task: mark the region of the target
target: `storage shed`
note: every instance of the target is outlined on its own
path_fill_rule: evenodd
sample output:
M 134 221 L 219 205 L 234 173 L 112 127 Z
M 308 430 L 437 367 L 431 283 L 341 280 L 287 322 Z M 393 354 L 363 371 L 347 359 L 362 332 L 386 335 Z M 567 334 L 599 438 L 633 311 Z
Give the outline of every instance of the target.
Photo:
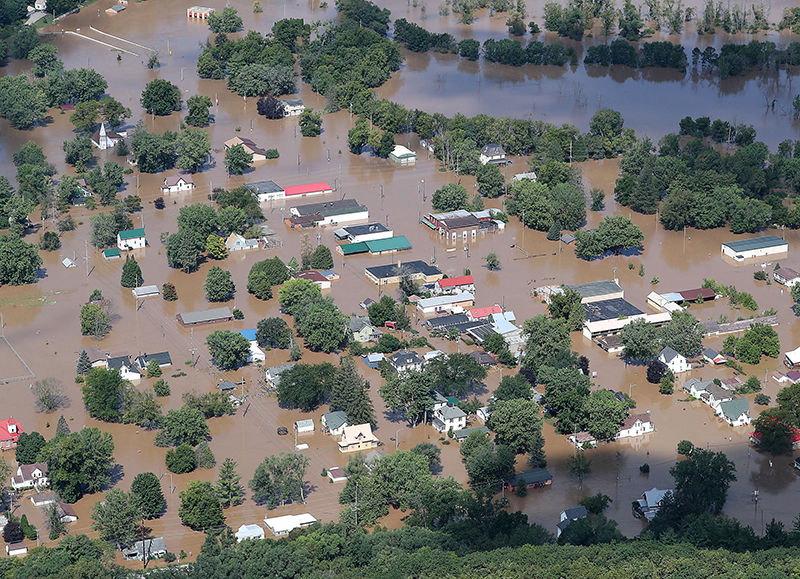
M 745 239 L 722 243 L 721 248 L 722 255 L 738 262 L 753 258 L 760 258 L 788 253 L 788 242 L 772 235 L 760 237 Z
M 301 420 L 294 423 L 294 427 L 298 433 L 304 433 L 313 432 L 315 429 L 315 427 L 313 419 L 304 419 L 306 420 Z

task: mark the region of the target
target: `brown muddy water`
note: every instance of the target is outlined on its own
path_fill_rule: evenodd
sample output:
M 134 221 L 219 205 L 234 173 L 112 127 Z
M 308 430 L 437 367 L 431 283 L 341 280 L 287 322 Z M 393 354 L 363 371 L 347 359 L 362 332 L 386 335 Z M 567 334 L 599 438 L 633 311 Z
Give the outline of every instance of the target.
M 131 124 L 143 116 L 137 101 L 146 81 L 164 77 L 181 87 L 186 98 L 198 92 L 219 99 L 215 122 L 208 130 L 218 162 L 195 176 L 196 191 L 168 197 L 165 211 L 152 207 L 164 175 L 130 175 L 121 195 L 140 194 L 145 208 L 134 216 L 135 226 L 146 226 L 149 248 L 137 251 L 146 284 L 175 283 L 180 301 L 169 303 L 153 297 L 137 305 L 130 292 L 118 286 L 122 261 L 107 262 L 89 245 L 88 276 L 84 259 L 90 211 L 72 209 L 82 226 L 64 235 L 61 251 L 43 255 L 44 267 L 37 285 L 0 288 L 3 333 L 38 378 L 59 377 L 71 401 L 64 412 L 72 429 L 97 425 L 115 435 L 116 485 L 127 490 L 135 474 L 151 470 L 160 476 L 169 507 L 164 517 L 151 523 L 153 536 L 164 536 L 170 551 L 196 554 L 204 537 L 183 527 L 177 515 L 180 493 L 191 479 L 214 480 L 216 469 L 171 477 L 164 468 L 164 450 L 152 446 L 153 434 L 131 426 L 98 424 L 87 416 L 73 378 L 79 350 L 96 342 L 80 336 L 78 311 L 95 287 L 115 303 L 117 316 L 112 333 L 98 345 L 117 355 L 169 350 L 175 365 L 164 374 L 173 389 L 163 410 L 180 407 L 182 393 L 212 391 L 218 379 L 245 379 L 249 398 L 234 416 L 211 420 L 212 448 L 219 462 L 232 456 L 246 484 L 263 457 L 292 450 L 294 441 L 275 432 L 305 415 L 280 409 L 274 398 L 260 395 L 258 366 L 222 375 L 212 366 L 203 340 L 218 327 L 182 328 L 175 323 L 176 313 L 210 307 L 201 290 L 210 262 L 191 275 L 168 269 L 160 236 L 175 231 L 178 208 L 186 203 L 205 202 L 212 186 L 233 186 L 270 178 L 285 186 L 325 180 L 337 186 L 337 193 L 308 201 L 351 197 L 369 206 L 372 220 L 383 221 L 412 242 L 414 250 L 394 257 L 333 257 L 340 277 L 330 292 L 344 313 L 359 312 L 358 304 L 367 297 L 378 299 L 378 289 L 364 277 L 364 267 L 398 260 L 431 259 L 451 277 L 470 269 L 476 280 L 478 305 L 505 304 L 521 320 L 546 311 L 530 292 L 537 285 L 619 278 L 627 299 L 645 311 L 650 278 L 658 275 L 662 292 L 692 289 L 708 276 L 753 294 L 762 309 L 773 307 L 779 310 L 782 351 L 795 348 L 800 341 L 788 293 L 752 279 L 753 266 L 732 267 L 720 260 L 720 243 L 735 237 L 725 230 L 668 232 L 657 226 L 654 216 L 631 215 L 646 235 L 642 255 L 612 257 L 588 263 L 575 258 L 573 248 L 548 242 L 543 233 L 522 230 L 515 219 L 502 231 L 448 253 L 436 234 L 417 224 L 419 214 L 429 211 L 432 191 L 456 179 L 421 152 L 416 167 L 395 167 L 387 161 L 347 153 L 346 134 L 354 121 L 346 111 L 326 116 L 321 138 L 299 138 L 295 118 L 271 122 L 256 116 L 255 103 L 230 94 L 222 81 L 198 80 L 193 70 L 201 43 L 210 36 L 204 23 L 186 21 L 184 7 L 171 3 L 134 3 L 114 18 L 102 12 L 113 2 L 103 0 L 63 21 L 54 40 L 67 67 L 90 66 L 107 76 L 110 93 L 133 109 Z M 720 81 L 683 79 L 668 71 L 616 71 L 594 78 L 584 71 L 486 66 L 457 61 L 451 56 L 408 54 L 408 61 L 380 93 L 423 110 L 522 116 L 576 124 L 585 130 L 598 104 L 620 108 L 629 125 L 656 138 L 677 128 L 678 118 L 706 114 L 754 124 L 770 147 L 796 135 L 796 127 L 784 113 L 764 112 L 761 85 L 790 96 L 791 77 L 783 72 L 779 82 L 750 77 Z M 553 532 L 561 510 L 576 505 L 582 496 L 602 492 L 615 499 L 608 513 L 628 536 L 638 533 L 643 525 L 630 514 L 629 503 L 650 487 L 670 487 L 669 467 L 676 461 L 676 442 L 690 438 L 696 445 L 724 451 L 737 465 L 738 481 L 732 486 L 726 512 L 759 531 L 773 516 L 788 525 L 794 517 L 800 488 L 789 457 L 768 457 L 749 449 L 746 426 L 734 429 L 720 423 L 700 402 L 680 402 L 681 395 L 663 396 L 645 380 L 643 367 L 628 367 L 576 333 L 572 347 L 589 358 L 597 387 L 629 391 L 637 401 L 637 412 L 651 412 L 658 431 L 644 439 L 610 444 L 591 451 L 593 473 L 579 485 L 563 467 L 572 447 L 546 425 L 546 449 L 555 484 L 510 503 Z M 282 249 L 244 252 L 223 260 L 239 290 L 227 305 L 241 309 L 246 317 L 220 329 L 252 329 L 260 318 L 279 314 L 276 301 L 261 302 L 245 292 L 247 273 L 254 262 L 277 255 L 285 261 L 299 254 L 301 232 L 286 229 L 281 220 L 290 205 L 264 206 L 267 223 L 283 237 Z M 281 507 L 270 516 L 308 511 L 324 522 L 338 519 L 338 486 L 320 476 L 322 469 L 346 464 L 334 441 L 318 432 L 301 440 L 309 444 L 308 504 Z M 39 143 L 61 172 L 67 172 L 59 145 L 74 136 L 67 116 L 56 112 L 50 125 L 21 133 L 0 122 L 0 171 L 13 178 L 12 152 L 29 139 Z M 440 436 L 430 427 L 414 428 L 382 410 L 379 373 L 361 366 L 379 415 L 378 435 L 391 453 L 396 436 L 399 450 Z M 25 430 L 52 436 L 58 416 L 36 413 L 28 379 L 0 385 L 1 412 L 22 421 Z M 228 179 L 222 166 L 222 143 L 236 134 L 235 127 L 264 147 L 278 147 L 279 160 L 258 163 L 248 175 Z M 115 53 L 75 36 L 59 34 L 61 27 L 115 43 L 89 29 L 89 25 L 160 50 L 162 69 L 148 71 L 143 57 L 124 56 L 119 64 Z M 453 29 L 457 38 L 504 36 L 503 20 L 482 15 L 471 29 L 437 16 L 422 22 L 418 10 L 391 4 L 394 17 L 408 16 L 433 30 Z M 266 31 L 280 17 L 331 18 L 334 11 L 313 5 L 266 3 L 264 15 L 249 15 L 249 2 L 235 2 L 248 27 Z M 583 164 L 586 186 L 605 188 L 609 199 L 604 212 L 588 215 L 589 228 L 606 215 L 629 212 L 611 200 L 618 162 L 610 160 Z M 266 511 L 248 497 L 244 504 L 225 512 L 232 527 L 263 520 Z M 467 480 L 456 444 L 443 446 L 443 475 Z M 91 534 L 91 507 L 102 495 L 87 496 L 75 506 L 80 518 L 70 531 Z M 699 319 L 737 314 L 722 300 L 690 308 Z M 150 131 L 177 130 L 181 115 L 144 119 Z M 0 350 L 1 377 L 20 376 L 20 363 Z M 298 94 L 309 107 L 322 108 L 323 100 L 301 83 Z M 492 370 L 479 394 L 484 401 L 500 380 L 501 370 Z M 481 261 L 492 250 L 502 257 L 502 270 L 489 272 Z M 795 267 L 798 231 L 784 232 L 791 246 L 785 265 Z M 728 377 L 731 370 L 701 368 L 684 377 Z M 777 359 L 746 370 L 759 378 L 780 366 Z M 582 83 L 587 104 L 577 106 L 571 83 Z M 286 352 L 268 352 L 266 366 L 286 363 Z M 26 63 L 12 61 L 4 68 L 7 75 L 26 71 Z M 42 518 L 26 500 L 20 508 L 40 526 Z M 334 246 L 332 228 L 319 229 L 319 242 Z M 527 166 L 520 157 L 507 169 L 509 177 Z M 433 339 L 434 346 L 452 352 L 459 346 Z M 329 357 L 305 352 L 304 362 L 319 362 Z M 415 138 L 402 134 L 397 141 L 418 149 Z M 779 386 L 770 380 L 764 391 L 774 398 Z M 67 256 L 79 267 L 66 270 L 59 262 Z M 188 362 L 194 346 L 200 359 L 195 368 Z M 386 522 L 397 527 L 402 517 L 394 512 Z M 762 498 L 756 506 L 749 498 L 757 487 Z M 652 467 L 648 477 L 638 473 L 645 461 Z M 706 344 L 719 350 L 723 338 L 713 338 Z M 122 161 L 106 151 L 97 160 Z M 474 192 L 474 178 L 460 180 Z M 637 276 L 639 263 L 645 264 L 645 277 Z M 532 257 L 527 258 L 512 245 L 522 246 Z M 135 45 L 119 44 L 137 53 Z

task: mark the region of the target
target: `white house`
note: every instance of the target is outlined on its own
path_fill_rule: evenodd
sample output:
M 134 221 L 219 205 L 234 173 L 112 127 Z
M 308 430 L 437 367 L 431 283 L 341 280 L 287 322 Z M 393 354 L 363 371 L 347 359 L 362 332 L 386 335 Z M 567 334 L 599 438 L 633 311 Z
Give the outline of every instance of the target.
M 226 247 L 229 252 L 246 250 L 251 249 L 258 249 L 259 247 L 257 239 L 247 239 L 242 235 L 235 233 L 231 233 L 228 237 L 225 242 Z
M 745 398 L 732 398 L 734 399 L 724 401 L 719 404 L 716 414 L 732 426 L 737 426 L 746 425 L 751 423 L 751 418 L 749 412 L 749 401 Z
M 479 159 L 482 165 L 493 164 L 506 164 L 506 153 L 503 148 L 503 147 L 497 144 L 486 144 L 481 150 Z
M 305 279 L 315 284 L 322 290 L 330 289 L 332 284 L 330 280 L 317 271 L 310 270 L 299 272 L 292 276 L 292 279 Z
M 161 193 L 174 193 L 191 190 L 195 188 L 191 175 L 187 174 L 188 175 L 174 175 L 164 179 L 164 183 L 161 188 Z
M 76 522 L 79 518 L 76 512 L 72 506 L 66 503 L 60 503 L 57 508 L 60 519 L 62 523 L 67 523 Z
M 667 345 L 658 355 L 658 360 L 665 364 L 673 374 L 677 374 L 691 370 L 691 365 L 686 358 Z
M 395 372 L 404 372 L 410 370 L 420 371 L 425 361 L 414 351 L 410 350 L 401 350 L 392 355 L 387 358 Z
M 666 493 L 673 493 L 672 489 L 661 490 L 654 487 L 649 491 L 644 492 L 638 500 L 637 499 L 638 505 L 637 511 L 646 518 L 647 521 L 651 521 L 656 515 L 659 510 Z
M 137 228 L 137 229 L 121 231 L 117 233 L 117 245 L 119 249 L 123 251 L 135 249 L 146 248 L 146 240 L 144 228 Z
M 462 292 L 468 292 L 474 294 L 475 290 L 474 280 L 472 275 L 465 275 L 463 276 L 449 278 L 445 278 L 435 281 L 433 291 L 434 295 L 451 294 Z
M 791 287 L 800 282 L 800 273 L 790 268 L 783 267 L 773 271 L 773 279 L 777 282 L 787 287 Z
M 301 99 L 287 99 L 282 101 L 283 105 L 284 111 L 285 116 L 298 116 L 303 113 L 305 109 L 305 105 Z
M 287 515 L 279 517 L 269 518 L 265 517 L 264 522 L 269 530 L 276 536 L 287 535 L 291 531 L 297 528 L 304 528 L 309 526 L 316 522 L 316 518 L 307 513 L 297 515 Z
M 346 412 L 340 410 L 337 411 L 326 413 L 322 415 L 321 420 L 322 427 L 327 430 L 329 434 L 339 436 L 344 432 L 344 428 L 348 425 Z
M 640 414 L 629 416 L 624 420 L 616 437 L 617 438 L 624 438 L 637 436 L 655 431 L 654 423 L 651 421 L 650 414 L 646 413 Z
M 107 360 L 107 369 L 118 369 L 122 379 L 134 382 L 138 382 L 141 378 L 141 374 L 137 368 L 131 362 L 129 356 L 125 355 L 121 356 L 109 357 Z
M 491 413 L 488 405 L 483 407 L 479 408 L 476 412 L 477 417 L 485 422 L 490 418 Z
M 684 389 L 693 396 L 699 399 L 715 410 L 715 413 L 719 408 L 721 403 L 733 400 L 734 398 L 732 391 L 711 381 L 701 381 L 691 377 L 684 385 Z
M 571 522 L 588 516 L 588 512 L 585 507 L 581 506 L 563 510 L 560 514 L 560 520 L 557 526 L 557 536 L 558 538 L 561 534 Z
M 106 129 L 107 123 L 101 123 L 99 129 L 92 135 L 92 143 L 101 150 L 105 150 L 116 146 L 118 142 L 128 135 L 126 132 L 113 132 L 110 128 Z
M 34 8 L 36 11 L 40 11 L 42 12 L 46 10 L 47 6 L 46 0 L 36 0 L 34 4 Z
M 235 535 L 237 543 L 247 539 L 265 539 L 265 534 L 263 528 L 256 524 L 242 524 L 239 528 Z
M 306 433 L 315 431 L 315 427 L 313 419 L 305 419 L 294 422 L 294 427 L 298 433 Z
M 11 477 L 11 482 L 13 490 L 19 490 L 29 488 L 40 488 L 48 485 L 47 468 L 46 463 L 34 463 L 29 465 L 21 465 L 17 467 L 16 476 Z
M 433 417 L 432 424 L 437 431 L 444 433 L 450 431 L 456 431 L 466 428 L 467 416 L 461 409 L 456 406 L 445 405 L 433 411 Z
M 281 374 L 285 371 L 291 370 L 296 365 L 293 363 L 267 368 L 265 371 L 265 380 L 271 389 L 277 388 L 280 382 Z

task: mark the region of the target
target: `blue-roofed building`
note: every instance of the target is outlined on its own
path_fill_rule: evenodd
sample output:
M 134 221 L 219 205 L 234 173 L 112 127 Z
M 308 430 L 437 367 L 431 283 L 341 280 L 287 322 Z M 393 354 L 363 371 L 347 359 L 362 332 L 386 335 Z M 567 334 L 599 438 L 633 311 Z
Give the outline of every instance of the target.
M 257 330 L 255 329 L 249 329 L 247 330 L 242 330 L 238 332 L 246 338 L 251 342 L 256 341 L 256 334 Z
M 722 255 L 738 262 L 753 258 L 760 258 L 778 255 L 788 253 L 788 243 L 780 238 L 771 235 L 756 238 L 744 239 L 722 243 L 721 248 Z

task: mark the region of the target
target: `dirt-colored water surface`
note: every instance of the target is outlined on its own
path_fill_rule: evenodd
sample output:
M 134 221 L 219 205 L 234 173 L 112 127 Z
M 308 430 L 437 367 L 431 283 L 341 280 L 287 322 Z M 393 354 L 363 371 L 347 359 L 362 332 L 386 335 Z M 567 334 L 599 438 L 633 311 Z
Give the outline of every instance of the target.
M 733 267 L 720 260 L 720 242 L 736 238 L 726 230 L 668 232 L 657 226 L 655 216 L 631 215 L 646 235 L 643 253 L 588 262 L 576 259 L 572 247 L 546 241 L 543 233 L 522 230 L 515 218 L 503 232 L 480 238 L 468 247 L 443 245 L 436 234 L 418 224 L 419 214 L 430 210 L 431 193 L 456 178 L 420 151 L 417 166 L 401 168 L 383 160 L 347 153 L 346 136 L 354 121 L 346 111 L 326 116 L 320 138 L 300 138 L 296 119 L 269 121 L 256 115 L 255 99 L 244 100 L 228 92 L 223 81 L 198 80 L 194 69 L 200 46 L 210 35 L 205 23 L 186 20 L 184 4 L 157 2 L 134 3 L 113 18 L 103 11 L 114 2 L 101 0 L 52 29 L 60 57 L 68 67 L 88 66 L 105 74 L 111 94 L 134 110 L 131 125 L 143 117 L 150 131 L 178 130 L 181 115 L 145 118 L 137 100 L 147 81 L 164 77 L 181 87 L 185 97 L 201 92 L 214 98 L 216 121 L 208 129 L 217 163 L 195 175 L 196 191 L 166 197 L 166 210 L 153 208 L 165 175 L 130 174 L 121 195 L 140 194 L 145 208 L 134 215 L 134 225 L 146 227 L 149 247 L 135 252 L 147 284 L 175 283 L 180 300 L 170 303 L 156 297 L 136 303 L 130 291 L 119 286 L 122 260 L 107 262 L 90 244 L 85 262 L 89 210 L 71 209 L 81 227 L 63 235 L 61 251 L 43 254 L 44 266 L 36 285 L 0 288 L 3 333 L 38 378 L 57 377 L 63 381 L 71 404 L 63 411 L 72 429 L 97 425 L 115 436 L 116 485 L 126 490 L 137 473 L 151 471 L 159 475 L 169 504 L 165 516 L 151 523 L 153 536 L 164 536 L 170 551 L 196 554 L 204 536 L 181 526 L 178 493 L 193 479 L 214 480 L 216 469 L 169 476 L 164 466 L 164 450 L 152 445 L 153 434 L 132 426 L 99 424 L 87 416 L 73 378 L 78 352 L 96 341 L 80 335 L 79 310 L 94 288 L 114 302 L 117 316 L 111 334 L 97 345 L 117 355 L 169 350 L 175 364 L 164 374 L 173 389 L 163 409 L 179 408 L 183 392 L 213 390 L 218 379 L 244 379 L 248 401 L 232 416 L 211 420 L 211 446 L 219 462 L 232 456 L 246 484 L 263 457 L 294 449 L 292 436 L 278 437 L 275 430 L 307 415 L 280 409 L 274 398 L 260 395 L 257 366 L 221 375 L 212 365 L 203 341 L 213 329 L 252 329 L 260 318 L 279 314 L 276 300 L 262 302 L 245 292 L 247 273 L 254 262 L 277 255 L 285 261 L 299 254 L 301 232 L 287 229 L 282 221 L 289 204 L 264 205 L 266 221 L 284 240 L 280 250 L 240 252 L 218 264 L 230 271 L 239 291 L 228 304 L 244 311 L 245 320 L 191 330 L 176 325 L 175 314 L 210 307 L 201 288 L 211 262 L 189 275 L 168 268 L 160 234 L 175 231 L 179 206 L 206 201 L 212 186 L 231 186 L 271 178 L 283 186 L 323 181 L 338 185 L 336 193 L 310 200 L 354 198 L 369 206 L 371 219 L 382 221 L 412 242 L 413 250 L 395 257 L 334 257 L 340 277 L 330 292 L 344 313 L 358 312 L 363 298 L 378 299 L 378 288 L 366 280 L 363 267 L 410 259 L 432 260 L 451 277 L 470 269 L 476 280 L 478 306 L 502 303 L 521 320 L 546 311 L 530 290 L 538 285 L 581 282 L 618 277 L 628 300 L 645 311 L 651 277 L 660 277 L 659 290 L 675 291 L 699 287 L 706 276 L 752 293 L 762 309 L 777 308 L 782 351 L 795 348 L 800 340 L 788 293 L 752 279 L 753 266 Z M 406 53 L 407 62 L 378 93 L 412 107 L 433 112 L 504 115 L 573 123 L 585 130 L 598 105 L 621 110 L 629 126 L 656 139 L 676 129 L 680 117 L 708 115 L 752 124 L 771 147 L 798 134 L 786 108 L 792 97 L 792 75 L 784 71 L 771 78 L 758 74 L 726 80 L 687 77 L 674 71 L 500 66 L 460 61 L 454 56 Z M 604 445 L 590 452 L 593 473 L 579 485 L 563 467 L 572 447 L 545 425 L 546 449 L 554 486 L 510 503 L 553 532 L 560 511 L 599 491 L 615 499 L 608 512 L 627 536 L 640 532 L 643 523 L 631 517 L 629 503 L 647 489 L 671 487 L 668 469 L 676 461 L 676 443 L 683 439 L 726 453 L 736 463 L 738 480 L 732 486 L 725 512 L 760 531 L 773 516 L 789 525 L 800 490 L 790 457 L 775 458 L 757 453 L 748 447 L 748 427 L 732 428 L 718 421 L 707 406 L 662 395 L 645 380 L 643 367 L 629 367 L 576 333 L 572 348 L 589 358 L 597 387 L 631 392 L 639 412 L 651 412 L 658 431 L 645 438 Z M 337 520 L 339 488 L 320 475 L 322 469 L 346 464 L 333 439 L 318 432 L 302 439 L 308 444 L 307 504 L 279 508 L 270 515 L 309 512 L 322 521 Z M 0 171 L 13 178 L 12 153 L 29 139 L 39 143 L 60 172 L 67 172 L 59 145 L 75 135 L 67 116 L 54 111 L 52 124 L 22 132 L 0 121 Z M 412 446 L 427 439 L 438 444 L 438 434 L 430 427 L 414 428 L 382 411 L 379 373 L 360 365 L 379 413 L 378 435 L 388 452 Z M 37 413 L 27 380 L 0 384 L 0 409 L 31 429 L 52 437 L 58 415 Z M 281 159 L 258 163 L 247 176 L 228 178 L 222 166 L 222 142 L 236 135 L 235 128 L 264 147 L 278 147 Z M 424 22 L 419 10 L 397 2 L 388 4 L 394 16 L 412 19 L 435 31 L 449 30 L 458 38 L 505 37 L 504 19 L 483 15 L 469 28 L 429 12 Z M 252 16 L 249 2 L 236 1 L 246 27 L 266 31 L 283 16 L 325 19 L 335 15 L 316 4 L 265 3 L 265 13 Z M 611 200 L 618 162 L 608 160 L 583 164 L 586 185 L 608 191 L 606 210 L 589 214 L 587 227 L 594 227 L 604 215 L 629 212 Z M 230 526 L 261 521 L 267 512 L 248 497 L 244 504 L 225 512 Z M 456 444 L 442 446 L 443 475 L 467 480 Z M 148 71 L 146 51 L 95 33 L 90 26 L 159 50 L 162 68 Z M 69 531 L 91 534 L 91 508 L 103 494 L 87 496 L 75 506 L 80 518 Z M 723 300 L 690 307 L 698 318 L 741 315 Z M 81 32 L 140 54 L 116 60 L 117 53 L 73 35 L 61 35 L 61 29 Z M 25 374 L 15 356 L 1 350 L 2 379 Z M 309 107 L 322 108 L 324 100 L 300 83 L 299 95 Z M 501 378 L 501 370 L 491 370 L 479 395 L 485 400 Z M 682 377 L 728 377 L 731 371 L 704 367 Z M 795 267 L 798 231 L 784 232 L 791 249 L 785 265 Z M 481 259 L 492 250 L 502 258 L 502 269 L 489 272 Z M 312 232 L 311 241 L 334 245 L 332 227 Z M 771 359 L 746 371 L 760 378 L 780 365 Z M 286 351 L 267 352 L 267 367 L 287 362 Z M 20 508 L 40 527 L 43 519 L 26 500 Z M 5 74 L 25 73 L 30 63 L 10 61 Z M 515 159 L 506 176 L 525 170 L 525 159 Z M 400 135 L 397 141 L 419 150 L 413 135 Z M 774 398 L 780 386 L 768 380 L 763 391 Z M 331 357 L 305 352 L 304 362 L 318 362 Z M 766 93 L 780 102 L 775 111 L 764 107 Z M 431 340 L 439 349 L 456 352 L 456 344 Z M 699 40 L 690 30 L 680 41 L 691 47 Z M 98 153 L 98 160 L 122 161 L 110 152 Z M 699 44 L 724 42 L 727 37 L 705 37 Z M 67 256 L 79 266 L 67 270 L 60 263 Z M 706 345 L 719 350 L 723 338 L 713 338 Z M 756 35 L 787 43 L 790 36 Z M 756 488 L 762 498 L 756 506 L 749 497 Z M 639 475 L 639 465 L 650 464 L 650 475 Z M 192 349 L 197 347 L 198 365 L 189 364 Z M 393 513 L 386 522 L 399 526 L 401 517 Z M 460 180 L 474 192 L 474 178 Z M 527 258 L 513 246 L 522 246 L 531 257 Z M 541 5 L 528 6 L 539 17 Z M 640 262 L 647 274 L 637 275 Z M 775 6 L 772 20 L 784 6 Z

